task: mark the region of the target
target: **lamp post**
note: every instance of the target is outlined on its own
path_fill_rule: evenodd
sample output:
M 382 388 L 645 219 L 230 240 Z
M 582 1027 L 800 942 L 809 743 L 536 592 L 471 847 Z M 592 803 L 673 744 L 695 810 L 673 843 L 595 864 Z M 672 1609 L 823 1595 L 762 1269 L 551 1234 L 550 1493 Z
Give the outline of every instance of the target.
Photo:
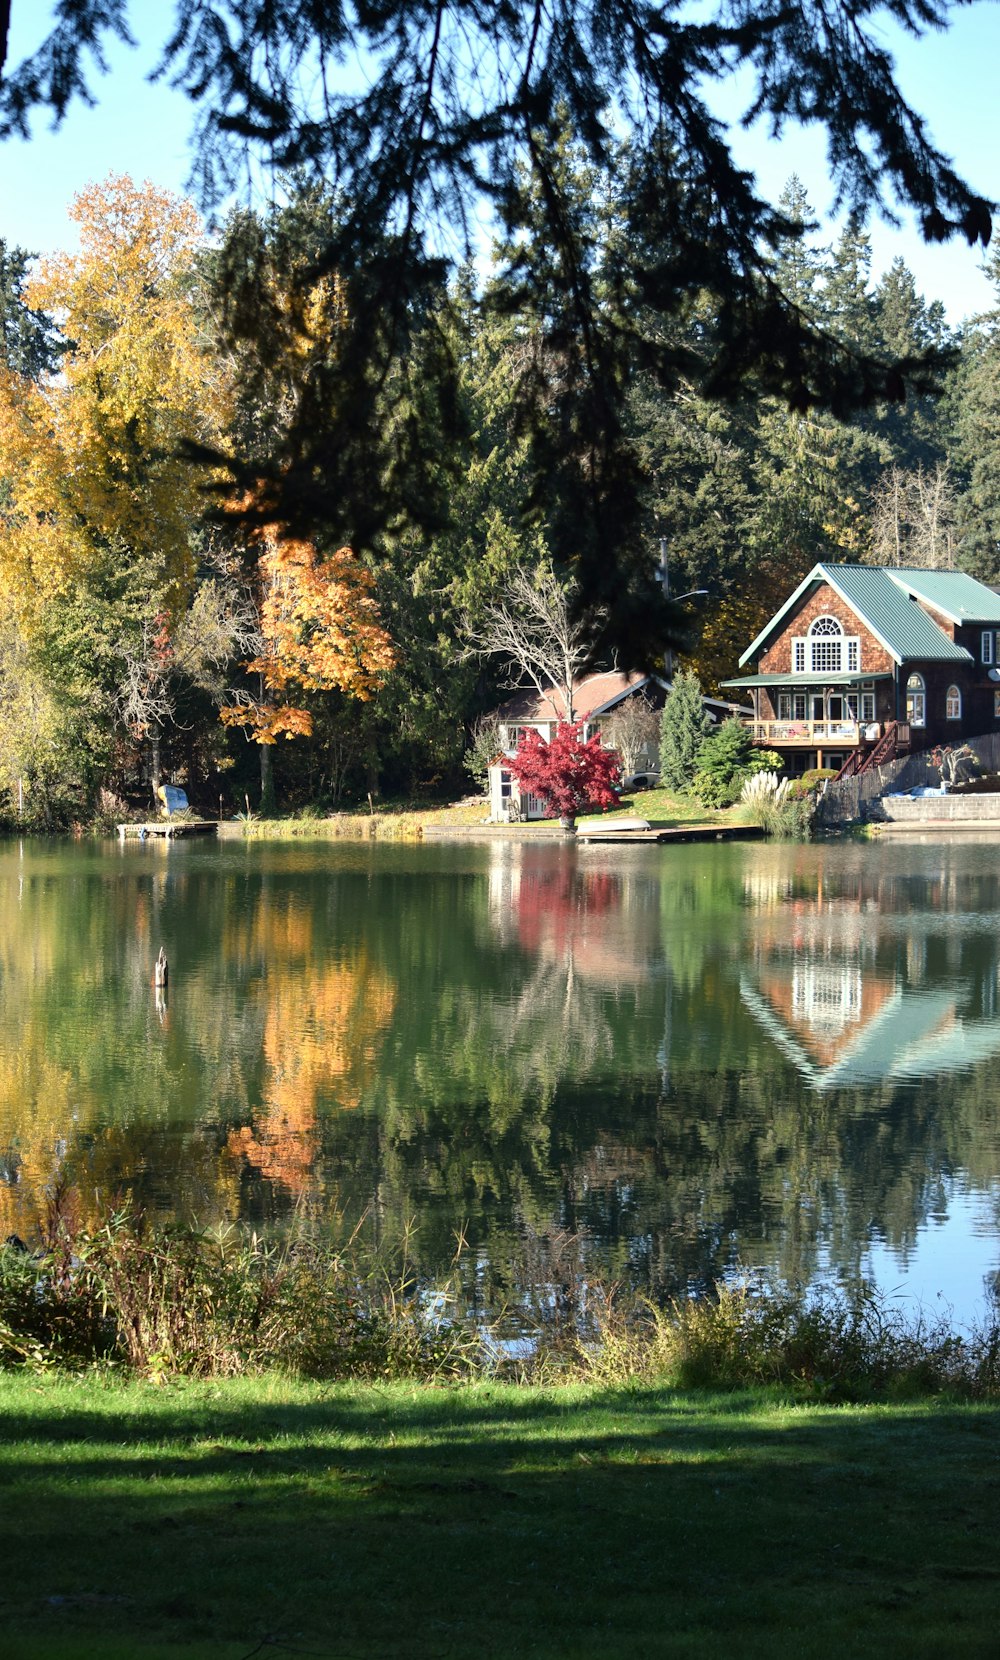
M 678 604 L 695 597 L 705 597 L 709 591 L 705 589 L 691 590 L 676 596 L 670 594 L 668 554 L 666 538 L 659 538 L 659 569 L 662 592 L 665 599 Z M 674 652 L 669 646 L 664 653 L 664 666 L 666 679 L 672 682 L 673 662 Z

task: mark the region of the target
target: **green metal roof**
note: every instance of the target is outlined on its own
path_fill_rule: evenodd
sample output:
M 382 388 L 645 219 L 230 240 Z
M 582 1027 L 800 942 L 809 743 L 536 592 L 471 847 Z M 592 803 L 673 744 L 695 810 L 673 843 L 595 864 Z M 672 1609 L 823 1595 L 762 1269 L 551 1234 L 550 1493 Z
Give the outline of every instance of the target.
M 939 625 L 932 620 L 905 588 L 882 569 L 857 565 L 820 563 L 816 565 L 740 658 L 740 666 L 757 655 L 809 590 L 826 581 L 858 615 L 898 663 L 914 658 L 942 661 L 971 661 L 971 654 L 963 647 L 956 645 Z M 957 573 L 907 573 L 900 574 L 949 575 Z
M 955 624 L 978 622 L 993 624 L 1000 623 L 1000 594 L 963 572 L 899 568 L 891 568 L 884 573 L 909 594 L 913 594 L 939 611 Z
M 787 672 L 755 674 L 719 682 L 722 686 L 739 688 L 772 687 L 793 687 L 805 691 L 814 685 L 825 687 L 858 687 L 867 682 L 893 679 L 892 673 L 888 671 L 829 674 L 815 673 L 810 671 L 796 674 Z

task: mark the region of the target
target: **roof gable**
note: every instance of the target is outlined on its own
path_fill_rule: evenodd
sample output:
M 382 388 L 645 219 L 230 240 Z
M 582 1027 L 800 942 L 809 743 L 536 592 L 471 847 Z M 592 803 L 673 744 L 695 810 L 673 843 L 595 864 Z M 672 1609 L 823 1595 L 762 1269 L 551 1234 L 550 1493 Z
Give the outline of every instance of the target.
M 885 573 L 908 594 L 933 607 L 955 625 L 980 622 L 991 624 L 1000 623 L 1000 594 L 964 572 L 931 570 L 912 568 L 891 568 Z
M 619 670 L 588 675 L 577 684 L 574 700 L 577 722 L 592 719 L 612 708 L 632 694 L 661 683 L 657 676 L 635 672 L 627 674 Z M 565 703 L 560 693 L 553 688 L 544 698 L 532 689 L 519 692 L 498 710 L 499 719 L 506 723 L 517 721 L 564 721 L 566 717 Z
M 917 603 L 918 596 L 885 569 L 856 565 L 828 565 L 820 563 L 816 565 L 740 658 L 740 667 L 758 654 L 794 611 L 801 599 L 815 586 L 825 581 L 859 618 L 898 663 L 914 658 L 947 661 L 970 661 L 970 652 L 953 642 L 944 630 Z M 905 577 L 916 573 L 900 572 Z

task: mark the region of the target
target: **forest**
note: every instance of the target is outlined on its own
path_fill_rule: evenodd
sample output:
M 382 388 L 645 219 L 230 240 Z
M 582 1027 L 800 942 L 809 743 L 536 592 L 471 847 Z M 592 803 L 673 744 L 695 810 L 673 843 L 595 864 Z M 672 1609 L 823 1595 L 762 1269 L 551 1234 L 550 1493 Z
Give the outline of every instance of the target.
M 559 459 L 573 444 L 562 432 L 548 474 L 524 410 L 540 360 L 550 386 L 578 346 L 564 318 L 531 306 L 552 253 L 528 175 L 510 236 L 500 226 L 490 252 L 414 295 L 391 351 L 344 366 L 370 336 L 351 329 L 354 284 L 321 257 L 345 208 L 337 194 L 292 173 L 271 209 L 238 208 L 210 235 L 191 202 L 114 175 L 70 203 L 80 251 L 46 257 L 0 242 L 0 821 L 45 830 L 103 822 L 149 805 L 151 782 L 177 780 L 204 811 L 337 806 L 372 797 L 423 799 L 471 792 L 466 760 L 478 719 L 508 695 L 509 664 L 480 648 L 483 620 L 520 573 L 551 570 L 558 542 Z M 802 184 L 793 176 L 783 196 L 770 278 L 811 330 L 871 363 L 915 365 L 902 398 L 874 395 L 838 413 L 772 392 L 763 372 L 725 389 L 702 372 L 718 350 L 712 293 L 691 294 L 665 323 L 681 373 L 667 389 L 639 350 L 628 367 L 624 443 L 639 486 L 634 566 L 657 591 L 660 541 L 666 545 L 673 593 L 706 590 L 673 617 L 683 660 L 713 692 L 767 616 L 817 559 L 965 568 L 988 583 L 1000 578 L 1000 310 L 951 325 L 940 302 L 927 303 L 902 259 L 875 273 L 866 231 L 854 220 L 824 247 Z M 603 171 L 564 133 L 553 160 L 563 198 L 575 203 L 591 296 L 612 316 L 643 303 L 615 280 L 629 165 L 628 146 Z M 593 666 L 649 667 L 662 642 L 635 631 L 594 637 Z M 329 511 L 338 468 L 351 470 L 352 523 Z M 347 381 L 365 392 L 353 442 L 342 390 Z M 310 461 L 289 451 L 291 431 L 310 433 Z M 294 525 L 282 504 L 296 465 Z M 993 244 L 986 268 L 1000 285 L 1000 250 Z

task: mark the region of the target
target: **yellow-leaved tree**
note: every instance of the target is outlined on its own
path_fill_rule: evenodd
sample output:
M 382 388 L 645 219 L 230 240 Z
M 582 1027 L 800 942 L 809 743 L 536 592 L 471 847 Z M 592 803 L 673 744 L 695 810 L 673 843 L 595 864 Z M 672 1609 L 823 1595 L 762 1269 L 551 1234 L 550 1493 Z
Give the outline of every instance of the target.
M 395 661 L 394 645 L 380 622 L 372 576 L 347 546 L 328 555 L 320 554 L 312 543 L 280 535 L 277 527 L 269 527 L 258 537 L 259 649 L 245 667 L 256 680 L 256 690 L 240 689 L 220 711 L 224 724 L 242 728 L 261 746 L 262 803 L 266 809 L 271 803 L 270 749 L 281 735 L 291 738 L 312 733 L 313 717 L 294 692 L 339 691 L 360 701 L 370 698 Z
M 57 372 L 37 381 L 0 368 L 0 470 L 7 489 L 0 521 L 0 601 L 44 672 L 53 697 L 86 728 L 91 773 L 99 774 L 121 720 L 123 684 L 158 677 L 163 635 L 190 598 L 193 580 L 192 533 L 200 514 L 203 473 L 184 457 L 185 444 L 210 441 L 218 427 L 223 388 L 212 358 L 201 346 L 192 296 L 193 269 L 202 234 L 198 215 L 190 202 L 123 176 L 113 176 L 80 192 L 68 212 L 78 228 L 80 250 L 43 260 L 26 293 L 31 306 L 52 315 L 67 343 Z

